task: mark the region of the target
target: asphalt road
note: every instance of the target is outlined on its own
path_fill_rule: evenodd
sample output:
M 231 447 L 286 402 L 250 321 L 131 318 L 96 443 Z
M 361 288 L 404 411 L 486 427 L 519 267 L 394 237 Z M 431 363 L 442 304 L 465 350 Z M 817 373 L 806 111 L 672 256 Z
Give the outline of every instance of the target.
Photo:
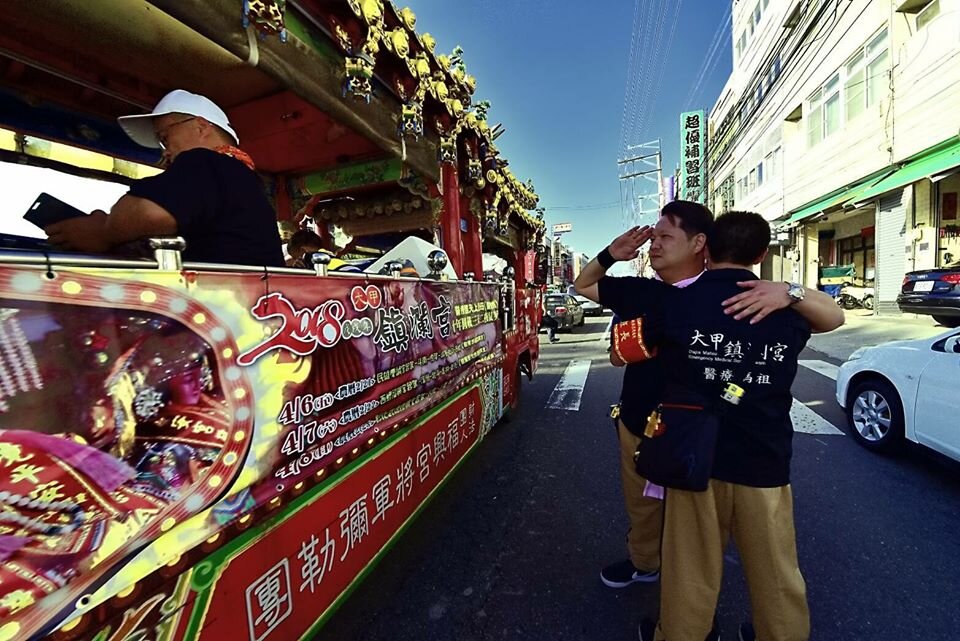
M 316 640 L 359 641 L 634 640 L 640 618 L 657 616 L 658 584 L 614 590 L 602 586 L 597 573 L 604 564 L 625 558 L 624 538 L 626 526 L 618 477 L 616 436 L 605 411 L 620 393 L 620 371 L 609 366 L 602 334 L 608 318 L 597 318 L 550 346 L 544 339 L 540 368 L 533 382 L 524 381 L 522 405 L 511 422 L 497 426 L 381 562 L 326 625 Z M 828 357 L 808 349 L 793 392 L 812 411 L 794 441 L 793 481 L 800 562 L 807 583 L 815 641 L 956 641 L 960 636 L 960 469 L 914 446 L 895 457 L 878 456 L 858 446 L 846 432 L 844 416 L 835 401 Z M 749 618 L 749 601 L 734 547 L 729 548 L 719 611 L 723 640 L 735 641 L 739 623 Z M 572 359 L 592 361 L 578 410 L 547 408 L 548 399 Z

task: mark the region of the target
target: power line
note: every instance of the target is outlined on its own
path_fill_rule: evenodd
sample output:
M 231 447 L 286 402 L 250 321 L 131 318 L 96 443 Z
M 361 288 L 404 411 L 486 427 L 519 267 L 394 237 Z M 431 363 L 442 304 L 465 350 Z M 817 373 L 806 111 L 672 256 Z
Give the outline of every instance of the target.
M 639 129 L 642 135 L 649 119 L 649 114 L 655 109 L 657 97 L 659 94 L 667 64 L 674 39 L 675 33 L 683 3 L 683 0 L 676 0 L 671 26 L 666 43 L 662 50 L 657 76 L 649 108 L 645 110 L 644 117 L 640 125 Z
M 636 96 L 637 100 L 632 107 L 628 130 L 628 140 L 638 139 L 636 126 L 639 119 L 642 102 L 642 93 L 646 84 L 652 64 L 649 59 L 644 59 L 639 75 L 635 83 L 637 90 Z M 664 1 L 657 2 L 653 0 L 648 0 L 650 11 L 644 24 L 640 50 L 649 50 L 649 44 L 661 16 L 664 12 L 666 6 Z M 655 11 L 657 16 L 655 21 L 654 17 Z
M 621 129 L 621 151 L 625 151 L 630 139 L 630 123 L 636 108 L 637 96 L 637 85 L 636 80 L 639 74 L 640 62 L 640 49 L 643 44 L 643 31 L 646 27 L 647 23 L 646 13 L 650 6 L 649 2 L 643 5 L 643 0 L 635 0 L 634 9 L 634 16 L 635 20 L 631 37 L 630 63 L 628 67 L 624 97 L 624 118 Z
M 593 210 L 609 208 L 619 205 L 619 200 L 606 203 L 600 203 L 581 205 L 557 206 L 542 206 L 547 210 L 553 211 L 558 210 Z
M 708 53 L 703 62 L 697 75 L 694 83 L 692 83 L 684 102 L 684 111 L 689 110 L 704 79 L 709 76 L 710 70 L 715 63 L 719 58 L 718 54 L 723 37 L 727 24 L 727 20 L 731 20 L 731 34 L 732 32 L 732 3 L 730 3 L 721 20 L 708 48 Z
M 657 73 L 661 50 L 660 45 L 662 38 L 664 21 L 666 14 L 667 5 L 664 1 L 660 6 L 651 36 L 651 40 L 647 48 L 651 52 L 643 82 L 640 88 L 640 101 L 636 119 L 634 123 L 634 137 L 642 139 L 643 130 L 642 125 L 646 118 L 649 97 L 653 80 Z
M 640 0 L 635 0 L 630 41 L 630 47 L 625 85 L 624 101 L 621 122 L 621 128 L 620 132 L 621 140 L 621 150 L 625 149 L 627 137 L 626 131 L 628 107 L 632 87 L 631 80 L 636 64 L 637 27 L 639 18 Z

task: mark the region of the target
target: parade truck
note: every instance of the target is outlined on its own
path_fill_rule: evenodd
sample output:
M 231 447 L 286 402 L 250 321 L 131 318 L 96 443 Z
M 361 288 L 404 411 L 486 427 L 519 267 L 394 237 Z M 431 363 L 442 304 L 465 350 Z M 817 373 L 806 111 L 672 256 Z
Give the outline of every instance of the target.
M 276 268 L 183 262 L 181 238 L 149 238 L 123 255 L 95 256 L 60 251 L 40 239 L 0 233 L 0 640 L 285 640 L 314 638 L 330 616 L 494 425 L 520 401 L 521 378 L 536 372 L 541 301 L 535 270 L 544 227 L 533 186 L 515 177 L 494 142 L 501 128 L 490 126 L 459 49 L 441 55 L 430 35 L 416 32 L 414 12 L 381 0 L 36 0 L 6 4 L 0 42 L 0 161 L 123 184 L 157 172 L 158 151 L 135 145 L 117 125 L 117 116 L 149 111 L 165 93 L 178 88 L 205 95 L 223 107 L 264 184 L 284 233 L 309 225 L 334 248 L 310 255 L 309 267 Z M 1 201 L 21 186 L 4 184 Z

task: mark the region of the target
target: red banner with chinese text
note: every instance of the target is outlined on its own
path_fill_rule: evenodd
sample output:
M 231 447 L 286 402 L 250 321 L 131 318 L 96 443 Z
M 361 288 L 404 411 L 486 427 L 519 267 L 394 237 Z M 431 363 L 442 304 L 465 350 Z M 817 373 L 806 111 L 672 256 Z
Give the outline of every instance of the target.
M 247 639 L 254 641 L 299 639 L 354 580 L 472 446 L 480 434 L 483 405 L 479 387 L 474 387 L 356 470 L 341 483 L 268 532 L 248 548 L 229 561 L 216 583 L 200 640 Z

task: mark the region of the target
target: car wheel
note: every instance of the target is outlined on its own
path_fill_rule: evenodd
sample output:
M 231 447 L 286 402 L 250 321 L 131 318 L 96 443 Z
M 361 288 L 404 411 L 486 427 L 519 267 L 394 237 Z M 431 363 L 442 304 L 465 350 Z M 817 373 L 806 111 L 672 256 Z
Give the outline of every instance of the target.
M 955 328 L 960 326 L 960 317 L 950 317 L 934 315 L 933 318 L 936 322 L 946 327 Z
M 856 385 L 850 394 L 847 406 L 848 423 L 857 442 L 869 449 L 876 451 L 890 451 L 898 445 L 904 436 L 904 416 L 901 399 L 895 388 L 886 381 L 878 378 L 864 381 Z

